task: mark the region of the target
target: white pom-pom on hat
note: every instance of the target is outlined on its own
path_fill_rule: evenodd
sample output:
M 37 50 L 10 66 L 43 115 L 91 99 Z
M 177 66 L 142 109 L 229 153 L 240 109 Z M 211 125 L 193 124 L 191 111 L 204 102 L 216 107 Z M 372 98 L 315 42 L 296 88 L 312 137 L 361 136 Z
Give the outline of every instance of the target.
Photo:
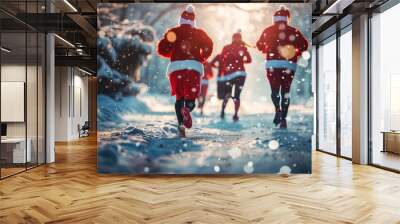
M 185 10 L 186 12 L 193 13 L 194 11 L 194 6 L 190 4 L 188 5 L 187 6 Z
M 194 9 L 193 5 L 189 4 L 184 11 L 183 11 L 179 20 L 179 25 L 186 24 L 193 26 L 195 26 L 195 16 Z

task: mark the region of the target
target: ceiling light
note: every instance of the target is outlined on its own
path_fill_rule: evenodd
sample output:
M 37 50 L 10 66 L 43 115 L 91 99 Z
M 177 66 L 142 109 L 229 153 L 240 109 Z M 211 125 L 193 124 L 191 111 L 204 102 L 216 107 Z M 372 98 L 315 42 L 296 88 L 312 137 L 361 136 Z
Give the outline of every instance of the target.
M 330 11 L 336 7 L 337 7 L 337 5 L 340 1 L 341 0 L 336 0 L 336 1 L 325 10 L 324 10 L 323 14 L 327 14 L 331 12 Z
M 354 2 L 356 0 L 337 0 L 327 8 L 322 14 L 326 15 L 327 14 L 342 14 L 344 9 L 346 8 Z
M 78 10 L 67 0 L 63 0 L 65 4 L 67 4 L 74 12 L 78 12 Z
M 60 36 L 56 34 L 53 35 L 63 42 L 73 48 L 75 48 L 75 45 L 65 39 Z
M 85 70 L 78 67 L 78 71 L 79 70 L 84 73 L 90 76 L 92 76 L 92 73 L 89 72 Z
M 2 52 L 3 51 L 7 53 L 10 53 L 12 51 L 6 48 L 2 47 L 0 48 Z

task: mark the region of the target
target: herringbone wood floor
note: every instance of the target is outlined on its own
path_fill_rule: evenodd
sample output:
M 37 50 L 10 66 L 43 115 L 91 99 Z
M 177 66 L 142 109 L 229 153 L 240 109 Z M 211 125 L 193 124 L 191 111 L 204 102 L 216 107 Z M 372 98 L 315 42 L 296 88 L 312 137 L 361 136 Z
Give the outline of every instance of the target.
M 313 156 L 313 175 L 296 175 L 286 178 L 272 175 L 250 176 L 126 176 L 100 175 L 96 173 L 96 139 L 92 137 L 80 141 L 57 145 L 57 163 L 43 166 L 19 175 L 0 181 L 0 223 L 174 223 L 329 223 L 400 223 L 400 175 L 381 170 L 373 167 L 353 165 L 348 161 L 321 153 L 315 152 Z

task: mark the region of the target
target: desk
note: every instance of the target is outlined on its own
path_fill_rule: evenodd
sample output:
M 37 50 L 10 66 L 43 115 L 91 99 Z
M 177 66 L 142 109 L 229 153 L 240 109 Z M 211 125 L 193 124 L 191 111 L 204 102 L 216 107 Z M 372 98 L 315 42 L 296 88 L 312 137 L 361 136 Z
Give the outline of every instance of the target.
M 1 147 L 2 152 L 1 153 L 3 158 L 1 159 L 5 159 L 7 164 L 8 163 L 12 163 L 17 164 L 22 163 L 31 162 L 31 139 L 19 138 L 4 138 L 6 139 L 1 139 Z M 25 148 L 26 142 L 28 143 L 25 152 Z
M 383 133 L 383 152 L 390 152 L 398 154 L 400 154 L 400 131 L 386 131 L 381 133 Z

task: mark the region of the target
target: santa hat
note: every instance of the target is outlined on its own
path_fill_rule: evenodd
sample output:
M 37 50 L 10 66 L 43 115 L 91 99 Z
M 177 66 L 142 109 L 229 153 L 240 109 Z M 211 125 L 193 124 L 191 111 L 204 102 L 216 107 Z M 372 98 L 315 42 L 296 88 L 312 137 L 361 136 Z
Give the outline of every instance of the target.
M 185 24 L 186 24 L 190 25 L 194 27 L 195 25 L 195 18 L 194 9 L 193 5 L 190 5 L 190 4 L 186 7 L 185 11 L 182 12 L 179 22 L 180 25 Z
M 241 30 L 240 29 L 235 33 L 233 34 L 232 39 L 240 39 L 241 40 L 242 39 Z
M 275 13 L 273 17 L 273 21 L 276 22 L 288 22 L 291 16 L 290 13 L 289 9 L 285 6 L 281 6 L 279 10 L 275 12 Z

